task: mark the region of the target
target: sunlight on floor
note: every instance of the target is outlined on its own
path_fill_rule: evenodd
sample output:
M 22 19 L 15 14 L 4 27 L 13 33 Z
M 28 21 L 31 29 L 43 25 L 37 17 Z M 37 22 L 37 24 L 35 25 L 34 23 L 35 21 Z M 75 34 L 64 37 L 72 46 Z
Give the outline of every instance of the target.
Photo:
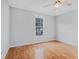
M 42 47 L 40 47 L 36 49 L 35 52 L 35 59 L 44 59 L 44 48 Z

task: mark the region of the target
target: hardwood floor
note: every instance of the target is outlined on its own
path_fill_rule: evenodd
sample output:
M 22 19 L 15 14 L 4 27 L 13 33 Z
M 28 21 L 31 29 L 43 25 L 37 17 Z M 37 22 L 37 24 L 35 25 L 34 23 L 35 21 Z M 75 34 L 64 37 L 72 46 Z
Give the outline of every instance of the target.
M 10 48 L 10 49 L 5 59 L 77 59 L 77 49 L 73 46 L 60 42 L 56 41 L 50 41 L 52 42 L 41 43 L 37 44 L 29 45 L 18 47 Z

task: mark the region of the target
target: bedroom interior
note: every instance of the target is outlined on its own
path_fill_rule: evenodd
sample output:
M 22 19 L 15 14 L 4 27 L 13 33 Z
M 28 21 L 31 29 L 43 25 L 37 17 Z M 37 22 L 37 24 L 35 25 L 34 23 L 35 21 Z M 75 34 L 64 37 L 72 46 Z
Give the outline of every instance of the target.
M 1 59 L 78 59 L 77 51 L 78 41 L 78 4 L 77 6 L 78 2 L 77 0 L 32 0 L 1 0 L 1 23 L 2 21 L 1 26 L 2 24 L 1 33 Z

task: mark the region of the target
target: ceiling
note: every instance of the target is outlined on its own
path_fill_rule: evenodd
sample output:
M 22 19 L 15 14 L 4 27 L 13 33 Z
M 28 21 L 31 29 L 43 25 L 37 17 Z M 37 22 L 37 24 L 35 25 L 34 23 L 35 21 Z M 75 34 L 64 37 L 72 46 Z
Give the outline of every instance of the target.
M 77 9 L 77 0 L 66 0 L 72 4 L 69 6 L 64 5 L 58 8 L 56 8 L 52 5 L 53 6 L 44 7 L 45 4 L 49 4 L 50 3 L 55 2 L 55 0 L 7 0 L 9 1 L 9 5 L 12 7 L 20 8 L 26 10 L 28 10 L 40 13 L 48 15 L 55 16 L 65 13 L 66 13 L 73 10 Z

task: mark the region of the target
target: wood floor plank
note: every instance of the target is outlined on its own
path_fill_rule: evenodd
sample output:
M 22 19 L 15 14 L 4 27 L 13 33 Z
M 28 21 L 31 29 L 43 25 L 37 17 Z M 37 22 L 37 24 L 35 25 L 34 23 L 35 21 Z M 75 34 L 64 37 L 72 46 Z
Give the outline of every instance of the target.
M 9 52 L 8 53 L 5 59 L 37 59 L 37 57 L 36 56 L 40 54 L 38 54 L 36 53 L 36 51 L 41 51 L 41 49 L 43 49 L 42 53 L 43 52 L 43 54 L 42 54 L 43 56 L 41 57 L 41 59 L 42 59 L 42 57 L 43 57 L 44 59 L 77 59 L 77 50 L 76 47 L 72 46 L 72 45 L 69 45 L 61 42 L 58 42 L 58 41 L 51 41 L 51 42 L 46 42 L 46 43 L 39 43 L 40 44 L 26 45 L 26 46 L 21 46 L 21 47 L 14 47 L 14 48 L 10 48 Z M 41 52 L 38 52 L 41 53 Z M 38 49 L 40 49 L 38 50 Z M 37 55 L 36 54 L 37 54 Z M 39 56 L 38 57 L 39 57 Z M 39 59 L 39 58 L 38 59 Z

